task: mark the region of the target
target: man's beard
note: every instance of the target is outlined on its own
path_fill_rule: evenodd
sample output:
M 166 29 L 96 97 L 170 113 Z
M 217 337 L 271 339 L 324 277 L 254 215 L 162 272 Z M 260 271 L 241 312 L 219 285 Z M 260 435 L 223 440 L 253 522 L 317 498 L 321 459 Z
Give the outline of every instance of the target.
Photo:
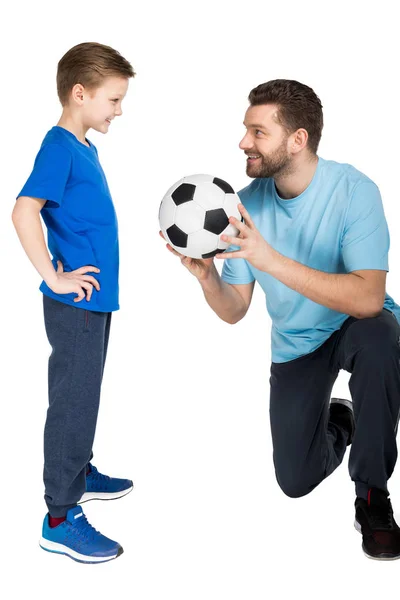
M 286 140 L 284 140 L 277 150 L 271 155 L 266 157 L 262 155 L 257 164 L 252 165 L 248 163 L 246 165 L 246 174 L 252 178 L 265 178 L 274 177 L 278 175 L 281 176 L 290 172 L 291 164 L 291 158 L 288 156 L 286 146 Z

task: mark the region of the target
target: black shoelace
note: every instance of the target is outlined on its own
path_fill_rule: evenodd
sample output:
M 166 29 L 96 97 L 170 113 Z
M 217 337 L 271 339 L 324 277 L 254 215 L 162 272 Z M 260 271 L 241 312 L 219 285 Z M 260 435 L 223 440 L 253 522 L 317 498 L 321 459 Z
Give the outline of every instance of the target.
M 375 529 L 393 529 L 394 525 L 393 512 L 390 500 L 387 500 L 388 503 L 387 507 L 369 506 L 369 519 L 371 527 Z

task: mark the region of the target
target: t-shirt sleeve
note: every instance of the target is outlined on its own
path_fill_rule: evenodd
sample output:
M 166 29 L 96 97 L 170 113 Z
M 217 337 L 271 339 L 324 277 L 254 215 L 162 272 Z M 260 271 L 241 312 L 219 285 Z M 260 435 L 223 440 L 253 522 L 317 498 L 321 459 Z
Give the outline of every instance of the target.
M 230 284 L 245 284 L 253 282 L 255 279 L 246 260 L 242 258 L 232 258 L 230 259 L 225 259 L 224 262 L 221 275 L 222 280 Z M 227 252 L 238 250 L 240 247 L 231 245 L 227 248 Z
M 343 261 L 347 273 L 357 270 L 375 269 L 388 271 L 388 254 L 390 242 L 389 233 L 379 189 L 373 182 L 363 182 L 356 187 L 351 198 L 342 238 L 342 245 Z
M 61 206 L 66 186 L 71 169 L 72 159 L 71 154 L 68 149 L 58 144 L 46 144 L 40 150 L 36 157 L 32 172 L 18 196 L 27 196 L 46 200 L 46 207 L 57 207 Z

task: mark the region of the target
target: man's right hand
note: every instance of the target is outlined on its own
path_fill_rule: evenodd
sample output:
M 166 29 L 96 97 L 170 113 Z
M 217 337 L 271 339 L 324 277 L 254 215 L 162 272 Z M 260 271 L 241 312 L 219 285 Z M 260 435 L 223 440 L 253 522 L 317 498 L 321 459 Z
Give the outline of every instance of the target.
M 101 271 L 97 267 L 91 266 L 84 266 L 70 272 L 64 272 L 61 261 L 57 261 L 58 268 L 57 268 L 55 281 L 48 285 L 53 292 L 59 294 L 76 293 L 78 297 L 74 298 L 74 302 L 79 302 L 86 297 L 86 301 L 90 301 L 94 286 L 98 292 L 101 288 L 95 277 L 85 274 L 88 272 L 93 272 L 98 273 Z
M 179 253 L 167 242 L 166 246 L 169 251 L 180 258 L 181 262 L 189 271 L 193 275 L 200 281 L 206 280 L 209 276 L 213 268 L 213 258 L 203 259 L 196 259 L 185 256 Z M 159 231 L 160 236 L 166 241 L 162 231 Z

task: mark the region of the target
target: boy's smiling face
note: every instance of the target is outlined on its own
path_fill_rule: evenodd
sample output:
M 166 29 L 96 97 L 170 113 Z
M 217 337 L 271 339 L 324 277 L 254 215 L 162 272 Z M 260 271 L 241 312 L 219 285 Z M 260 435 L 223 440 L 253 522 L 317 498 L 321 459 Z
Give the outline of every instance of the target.
M 112 120 L 117 116 L 122 115 L 121 105 L 128 89 L 129 79 L 122 77 L 110 76 L 103 81 L 102 85 L 94 90 L 84 90 L 81 107 L 82 122 L 86 127 L 91 128 L 102 133 L 107 133 L 109 127 Z

